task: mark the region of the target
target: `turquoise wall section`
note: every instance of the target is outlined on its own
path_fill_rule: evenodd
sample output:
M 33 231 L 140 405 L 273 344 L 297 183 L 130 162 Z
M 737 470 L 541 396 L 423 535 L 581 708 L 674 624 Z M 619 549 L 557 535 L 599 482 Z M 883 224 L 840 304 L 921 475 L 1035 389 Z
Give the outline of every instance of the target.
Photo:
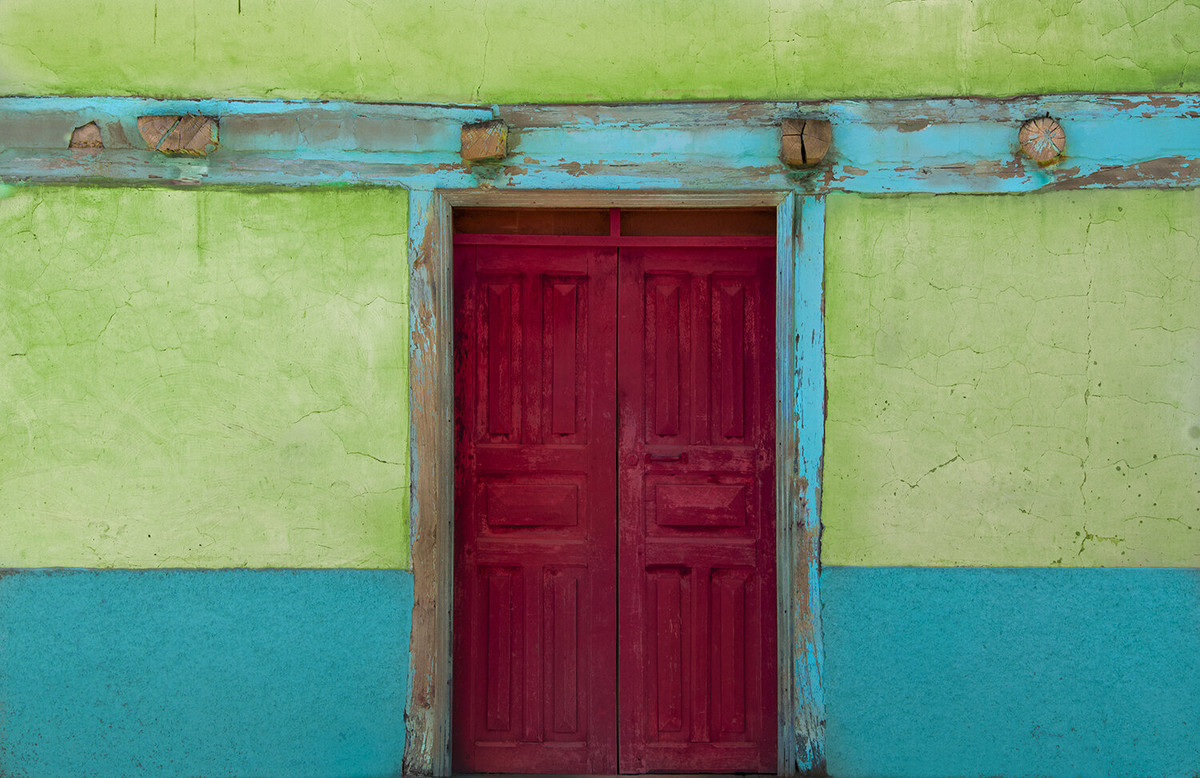
M 828 770 L 835 778 L 936 778 L 960 776 L 1085 776 L 1092 778 L 1194 778 L 1200 763 L 1200 571 L 1171 569 L 829 567 L 820 576 L 824 628 Z
M 403 571 L 174 571 L 20 571 L 0 576 L 0 774 L 10 778 L 77 778 L 83 776 L 399 776 L 405 739 L 404 710 L 407 692 L 408 644 L 413 592 L 411 574 Z

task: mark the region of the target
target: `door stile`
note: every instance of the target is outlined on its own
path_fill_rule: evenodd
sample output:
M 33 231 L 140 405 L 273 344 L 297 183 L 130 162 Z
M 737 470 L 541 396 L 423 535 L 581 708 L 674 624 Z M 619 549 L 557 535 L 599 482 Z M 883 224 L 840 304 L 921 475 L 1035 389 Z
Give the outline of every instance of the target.
M 618 666 L 618 719 L 621 736 L 618 752 L 620 773 L 646 773 L 643 745 L 646 741 L 646 718 L 643 714 L 645 681 L 643 669 L 648 661 L 646 644 L 636 636 L 639 626 L 648 622 L 646 597 L 640 596 L 639 589 L 645 568 L 645 549 L 640 540 L 645 531 L 639 506 L 644 503 L 644 481 L 640 469 L 646 448 L 638 432 L 644 375 L 642 338 L 645 328 L 644 287 L 640 265 L 627 250 L 618 266 L 618 352 L 622 355 L 617 375 L 618 419 L 618 526 L 619 618 L 618 631 L 621 649 L 621 661 Z
M 612 773 L 618 769 L 618 658 L 619 644 L 617 599 L 618 583 L 619 543 L 617 528 L 610 521 L 607 531 L 601 531 L 598 520 L 595 526 L 599 542 L 593 552 L 598 592 L 593 602 L 608 604 L 606 608 L 596 608 L 590 616 L 596 623 L 594 634 L 611 635 L 614 639 L 606 644 L 597 641 L 581 648 L 591 653 L 590 689 L 597 691 L 590 701 L 590 714 L 594 734 L 589 737 L 589 770 L 593 773 Z M 588 383 L 588 406 L 597 417 L 596 429 L 603 431 L 606 445 L 593 445 L 589 466 L 596 479 L 596 493 L 610 495 L 604 504 L 609 511 L 619 511 L 616 461 L 618 445 L 617 353 L 618 269 L 618 251 L 611 249 L 594 249 L 589 262 L 592 310 L 613 312 L 610 316 L 597 317 L 593 343 L 598 352 L 594 362 L 597 377 Z

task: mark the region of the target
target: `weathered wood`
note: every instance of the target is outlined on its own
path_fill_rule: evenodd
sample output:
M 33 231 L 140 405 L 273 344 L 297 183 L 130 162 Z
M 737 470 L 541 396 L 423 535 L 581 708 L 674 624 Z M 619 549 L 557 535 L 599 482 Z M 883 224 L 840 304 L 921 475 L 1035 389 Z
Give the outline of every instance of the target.
M 158 115 L 138 116 L 137 127 L 143 138 L 151 149 L 170 155 L 206 156 L 217 149 L 218 143 L 218 125 L 216 119 L 205 115 Z
M 102 149 L 104 147 L 99 126 L 93 121 L 76 128 L 72 133 L 69 143 L 69 149 Z
M 462 120 L 492 114 L 488 109 L 434 106 L 172 100 L 161 107 L 217 112 L 238 132 L 222 140 L 222 153 L 191 163 L 189 158 L 122 149 L 123 126 L 133 138 L 137 113 L 158 104 L 139 98 L 0 98 L 0 174 L 6 181 L 252 185 L 365 184 L 430 189 L 493 187 L 498 190 L 784 190 L 817 194 L 832 191 L 864 192 L 1003 193 L 1077 187 L 1184 187 L 1200 185 L 1200 95 L 1059 96 L 1010 100 L 843 101 L 824 104 L 818 109 L 839 127 L 838 153 L 817 168 L 790 168 L 779 159 L 779 122 L 807 104 L 756 103 L 611 106 L 525 106 L 497 109 L 519 135 L 519 148 L 501 165 L 471 165 L 460 158 Z M 1050 166 L 1013 152 L 1012 125 L 1049 111 L 1072 127 L 1072 150 L 1068 158 Z M 62 149 L 62 130 L 94 120 L 106 131 L 107 148 L 85 155 Z
M 781 124 L 781 148 L 780 157 L 784 164 L 793 167 L 815 166 L 823 160 L 831 145 L 832 127 L 829 121 L 821 119 L 807 119 L 785 118 Z
M 788 195 L 776 209 L 776 286 L 776 480 L 777 662 L 779 670 L 777 770 L 778 776 L 792 776 L 798 772 L 798 736 L 795 717 L 796 691 L 794 653 L 797 612 L 793 584 L 799 572 L 795 568 L 793 551 L 796 547 L 797 523 L 797 473 L 794 466 L 797 449 L 797 429 L 794 422 L 795 372 L 795 307 L 793 302 L 795 291 L 796 196 Z
M 1018 134 L 1019 142 L 1023 151 L 1033 159 L 1041 163 L 1049 163 L 1062 155 L 1066 145 L 1065 133 L 1059 122 L 1047 115 L 1029 120 L 1022 124 Z
M 406 744 L 403 768 L 405 774 L 443 776 L 450 775 L 451 637 L 453 590 L 453 375 L 450 208 L 443 198 L 431 191 L 413 191 L 409 199 L 410 423 L 411 493 L 410 510 L 414 602 L 410 649 L 410 695 L 405 714 Z
M 1008 160 L 920 164 L 884 159 L 864 168 L 843 160 L 818 170 L 792 170 L 779 163 L 764 167 L 722 166 L 700 159 L 681 159 L 668 166 L 655 162 L 588 164 L 555 160 L 502 167 L 490 180 L 478 176 L 464 163 L 424 163 L 415 155 L 372 154 L 361 159 L 311 159 L 282 154 L 224 154 L 209 158 L 168 157 L 154 152 L 106 148 L 84 156 L 61 147 L 57 150 L 8 149 L 0 152 L 0 178 L 13 183 L 258 186 L 307 186 L 332 184 L 456 189 L 478 187 L 485 183 L 494 188 L 501 202 L 506 195 L 536 206 L 535 192 L 573 190 L 594 186 L 601 191 L 759 191 L 769 199 L 775 191 L 792 190 L 806 195 L 837 191 L 868 193 L 1018 193 L 1070 188 L 1192 188 L 1200 185 L 1200 155 L 1180 154 L 1128 161 L 1124 164 L 1105 164 L 1071 155 L 1070 163 L 1044 167 L 1029 159 L 1025 166 L 1008 150 Z
M 820 776 L 825 774 L 825 716 L 822 679 L 823 654 L 819 602 L 820 484 L 824 437 L 824 351 L 822 294 L 824 231 L 824 203 L 822 198 L 789 196 L 778 208 L 777 293 L 780 304 L 777 313 L 777 526 L 780 689 L 778 774 Z
M 672 192 L 668 191 L 501 191 L 490 187 L 413 192 L 410 196 L 410 242 L 411 414 L 413 566 L 416 591 L 410 647 L 411 691 L 406 717 L 408 745 L 404 767 L 406 774 L 449 775 L 448 745 L 451 739 L 449 697 L 450 682 L 449 659 L 453 519 L 452 398 L 443 396 L 453 377 L 445 375 L 454 362 L 449 330 L 449 302 L 441 297 L 450 288 L 451 244 L 449 206 L 580 207 L 712 207 L 749 208 L 778 205 L 789 196 L 785 191 Z M 790 728 L 792 774 L 798 761 L 807 773 L 817 775 L 811 765 L 823 763 L 823 703 L 807 703 L 804 736 L 797 736 L 794 722 Z M 805 530 L 803 554 L 792 545 L 780 545 L 780 564 L 792 567 L 791 577 L 807 587 L 814 573 L 816 533 Z M 790 661 L 780 666 L 781 676 L 797 669 L 807 674 L 798 688 L 813 694 L 811 664 Z M 812 636 L 811 615 L 792 604 L 789 618 L 804 622 L 805 628 L 790 630 Z M 792 263 L 791 241 L 777 240 L 777 263 Z M 777 473 L 792 473 L 798 468 L 794 457 L 778 460 Z M 813 593 L 805 588 L 803 607 L 817 607 Z M 795 510 L 786 503 L 777 505 L 779 520 Z M 819 209 L 804 211 L 810 223 L 824 217 Z M 824 234 L 807 244 L 808 250 L 818 250 Z M 789 415 L 793 440 L 797 430 L 794 410 Z M 780 383 L 776 391 L 790 393 L 794 384 Z M 783 217 L 789 224 L 778 235 L 792 234 L 791 217 Z M 811 638 L 802 643 L 809 652 L 814 651 Z M 810 358 L 811 343 L 801 350 Z M 440 375 L 440 390 L 432 378 Z M 794 757 L 799 749 L 807 756 Z
M 793 372 L 791 420 L 795 428 L 795 450 L 788 455 L 789 473 L 793 491 L 789 505 L 795 508 L 791 553 L 793 625 L 792 657 L 794 681 L 792 714 L 796 733 L 797 767 L 800 775 L 825 776 L 825 707 L 823 680 L 824 659 L 819 585 L 820 576 L 821 496 L 825 432 L 825 382 L 824 287 L 825 205 L 824 197 L 796 197 L 796 223 L 791 257 L 794 264 L 793 299 L 795 364 Z
M 1068 189 L 1119 188 L 1144 187 L 1161 188 L 1172 186 L 1183 186 L 1194 187 L 1200 184 L 1200 159 L 1189 158 L 1177 155 L 1143 161 L 1130 165 L 1116 165 L 1104 166 L 1084 176 L 1077 167 L 1061 171 L 1065 174 L 1047 188 L 1053 190 Z
M 499 161 L 508 155 L 508 126 L 501 118 L 482 122 L 465 124 L 461 128 L 461 144 L 460 153 L 463 160 L 468 162 Z

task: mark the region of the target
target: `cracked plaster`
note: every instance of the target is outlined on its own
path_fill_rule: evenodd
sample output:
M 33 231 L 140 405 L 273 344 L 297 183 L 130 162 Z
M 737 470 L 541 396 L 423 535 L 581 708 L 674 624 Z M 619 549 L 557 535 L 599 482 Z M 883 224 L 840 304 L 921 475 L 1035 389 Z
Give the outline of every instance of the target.
M 1200 91 L 1200 38 L 1200 6 L 1195 1 L 1101 0 L 1084 4 L 1067 0 L 925 2 L 874 0 L 819 4 L 788 0 L 618 0 L 602 3 L 564 3 L 557 0 L 444 0 L 425 4 L 330 0 L 195 2 L 191 0 L 142 0 L 135 2 L 8 0 L 0 5 L 0 94 L 89 94 L 343 99 L 486 103 L 987 95 L 1057 92 Z
M 0 538 L 0 567 L 407 567 L 408 557 L 406 198 L 389 190 L 333 190 L 285 193 L 140 189 L 17 188 L 0 201 L 4 259 L 0 272 Z
M 826 278 L 828 409 L 824 476 L 822 562 L 845 565 L 949 565 L 1200 566 L 1200 306 L 1200 191 L 1184 190 L 997 196 L 831 197 L 828 207 Z

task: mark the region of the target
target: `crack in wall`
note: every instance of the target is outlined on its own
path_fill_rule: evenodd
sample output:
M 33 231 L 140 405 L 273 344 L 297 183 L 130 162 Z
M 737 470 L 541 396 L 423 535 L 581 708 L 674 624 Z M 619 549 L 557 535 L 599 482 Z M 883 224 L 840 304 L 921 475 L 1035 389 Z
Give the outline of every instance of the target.
M 828 365 L 826 564 L 1128 564 L 1200 564 L 1200 544 L 1188 540 L 1200 519 L 1200 407 L 1197 403 L 1194 337 L 1200 326 L 1193 300 L 1200 287 L 1200 268 L 1188 260 L 1199 251 L 1196 193 L 1093 192 L 1080 196 L 1026 198 L 988 197 L 831 198 L 826 274 Z M 1164 223 L 1185 227 L 1167 235 Z M 953 537 L 954 554 L 941 548 Z

